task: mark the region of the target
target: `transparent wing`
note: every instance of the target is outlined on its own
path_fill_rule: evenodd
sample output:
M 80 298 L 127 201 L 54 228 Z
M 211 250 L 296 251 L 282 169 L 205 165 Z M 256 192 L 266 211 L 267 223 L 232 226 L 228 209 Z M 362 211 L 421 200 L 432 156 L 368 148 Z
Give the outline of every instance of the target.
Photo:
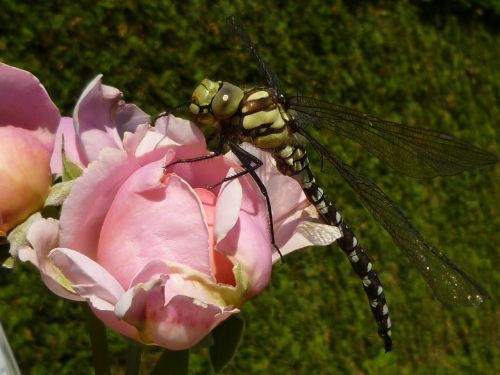
M 419 271 L 432 289 L 436 297 L 443 303 L 447 305 L 463 305 L 474 306 L 489 298 L 488 294 L 471 278 L 450 261 L 447 257 L 424 240 L 422 236 L 405 215 L 385 193 L 367 178 L 359 174 L 339 159 L 322 145 L 313 137 L 303 129 L 298 130 L 337 170 L 359 196 L 365 206 L 377 220 L 381 222 L 396 243 Z
M 358 143 L 371 153 L 399 172 L 410 177 L 423 178 L 456 174 L 466 170 L 498 162 L 499 158 L 495 155 L 467 143 L 447 134 L 438 131 L 407 126 L 386 120 L 342 106 L 308 97 L 296 96 L 287 99 L 292 113 L 296 112 L 304 121 L 299 122 L 299 126 L 311 125 L 319 129 L 327 129 Z
M 279 80 L 272 70 L 270 69 L 261 57 L 251 39 L 245 30 L 241 22 L 238 17 L 233 15 L 228 17 L 226 21 L 228 26 L 229 31 L 241 41 L 243 47 L 250 53 L 257 63 L 260 70 L 265 77 L 267 84 L 273 89 L 277 95 L 282 95 L 281 86 Z

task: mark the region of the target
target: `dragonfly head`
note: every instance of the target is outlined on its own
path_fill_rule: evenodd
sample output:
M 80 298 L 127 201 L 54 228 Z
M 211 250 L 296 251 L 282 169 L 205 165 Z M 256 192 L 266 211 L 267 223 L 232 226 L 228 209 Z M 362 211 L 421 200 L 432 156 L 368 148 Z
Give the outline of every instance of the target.
M 189 109 L 195 120 L 198 124 L 212 126 L 217 121 L 231 117 L 235 114 L 244 95 L 242 89 L 228 82 L 217 81 L 213 81 L 209 79 L 204 79 L 195 89 L 192 95 L 191 102 Z

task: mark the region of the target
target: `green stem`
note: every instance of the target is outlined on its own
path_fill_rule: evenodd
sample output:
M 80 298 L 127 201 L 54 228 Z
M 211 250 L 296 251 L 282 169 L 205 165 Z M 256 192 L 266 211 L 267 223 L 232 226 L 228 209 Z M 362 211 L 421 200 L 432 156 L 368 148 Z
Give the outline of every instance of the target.
M 128 343 L 127 360 L 126 375 L 135 375 L 139 374 L 141 359 L 142 350 L 142 346 L 135 342 L 129 341 Z
M 165 349 L 163 353 L 157 362 L 150 375 L 188 375 L 189 357 L 189 350 L 173 351 Z
M 4 237 L 0 236 L 0 265 L 4 264 L 4 263 L 10 256 L 9 249 L 10 251 L 10 245 L 6 238 L 7 237 Z
M 109 353 L 107 344 L 106 329 L 103 323 L 97 319 L 87 304 L 83 304 L 83 310 L 89 331 L 91 343 L 93 362 L 95 371 L 95 375 L 109 375 L 110 373 Z

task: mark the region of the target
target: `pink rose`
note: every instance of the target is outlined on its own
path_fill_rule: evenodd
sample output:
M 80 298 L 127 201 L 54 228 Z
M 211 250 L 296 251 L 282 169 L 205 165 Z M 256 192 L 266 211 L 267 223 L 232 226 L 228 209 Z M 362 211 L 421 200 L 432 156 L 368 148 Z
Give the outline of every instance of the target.
M 51 183 L 51 174 L 49 162 L 53 147 L 55 133 L 60 119 L 60 113 L 37 78 L 29 72 L 0 63 L 0 236 L 6 236 L 7 232 L 25 220 L 33 213 L 41 209 L 48 194 Z
M 237 311 L 244 302 L 265 288 L 270 278 L 273 258 L 278 258 L 271 246 L 266 205 L 259 191 L 249 176 L 232 180 L 213 190 L 207 190 L 206 186 L 216 183 L 240 170 L 240 166 L 229 157 L 220 156 L 206 161 L 173 165 L 164 174 L 164 166 L 177 159 L 194 157 L 207 154 L 203 135 L 197 127 L 184 120 L 169 117 L 161 119 L 152 131 L 145 125 L 137 127 L 135 133 L 125 133 L 123 148 L 105 148 L 76 181 L 69 196 L 63 205 L 60 221 L 49 219 L 34 223 L 27 234 L 31 247 L 21 248 L 19 258 L 38 266 L 45 284 L 55 293 L 66 298 L 87 301 L 100 319 L 115 330 L 135 340 L 176 350 L 188 348 L 196 344 L 218 324 Z M 318 223 L 298 184 L 294 180 L 279 173 L 268 156 L 261 154 L 265 164 L 258 173 L 270 189 L 278 244 L 286 252 L 315 243 L 317 230 L 332 242 L 340 235 L 332 227 Z M 273 192 L 278 187 L 282 193 Z

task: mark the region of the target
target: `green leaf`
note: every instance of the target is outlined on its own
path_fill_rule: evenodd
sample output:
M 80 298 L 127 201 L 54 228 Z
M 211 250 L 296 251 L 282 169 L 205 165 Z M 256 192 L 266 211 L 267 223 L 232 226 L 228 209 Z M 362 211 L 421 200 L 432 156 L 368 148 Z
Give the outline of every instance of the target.
M 243 336 L 245 326 L 245 322 L 241 314 L 232 315 L 213 330 L 212 333 L 214 344 L 210 349 L 210 355 L 212 366 L 216 372 L 221 371 L 235 356 Z
M 155 366 L 149 375 L 187 375 L 189 366 L 189 350 L 172 351 L 167 349 L 165 349 Z
M 44 207 L 53 206 L 61 206 L 69 194 L 73 185 L 73 181 L 66 181 L 55 184 L 51 187 L 48 195 L 44 203 Z
M 66 156 L 66 154 L 63 147 L 62 154 L 63 172 L 62 177 L 63 181 L 70 181 L 75 179 L 81 176 L 83 172 L 83 170 L 77 165 L 71 162 Z
M 42 219 L 42 215 L 38 212 L 37 212 L 32 215 L 25 221 L 19 225 L 9 232 L 7 239 L 10 244 L 9 253 L 15 258 L 17 258 L 19 249 L 24 246 L 29 246 L 30 244 L 26 237 L 28 231 L 32 224 L 37 221 Z
M 5 268 L 10 269 L 14 268 L 16 261 L 13 257 L 6 255 L 5 252 L 4 253 L 2 249 L 2 253 L 0 255 L 0 260 L 1 266 Z
M 15 263 L 14 259 L 11 257 L 9 252 L 10 248 L 10 244 L 7 239 L 6 237 L 1 237 L 0 235 L 0 263 L 2 267 L 9 268 L 13 268 Z

